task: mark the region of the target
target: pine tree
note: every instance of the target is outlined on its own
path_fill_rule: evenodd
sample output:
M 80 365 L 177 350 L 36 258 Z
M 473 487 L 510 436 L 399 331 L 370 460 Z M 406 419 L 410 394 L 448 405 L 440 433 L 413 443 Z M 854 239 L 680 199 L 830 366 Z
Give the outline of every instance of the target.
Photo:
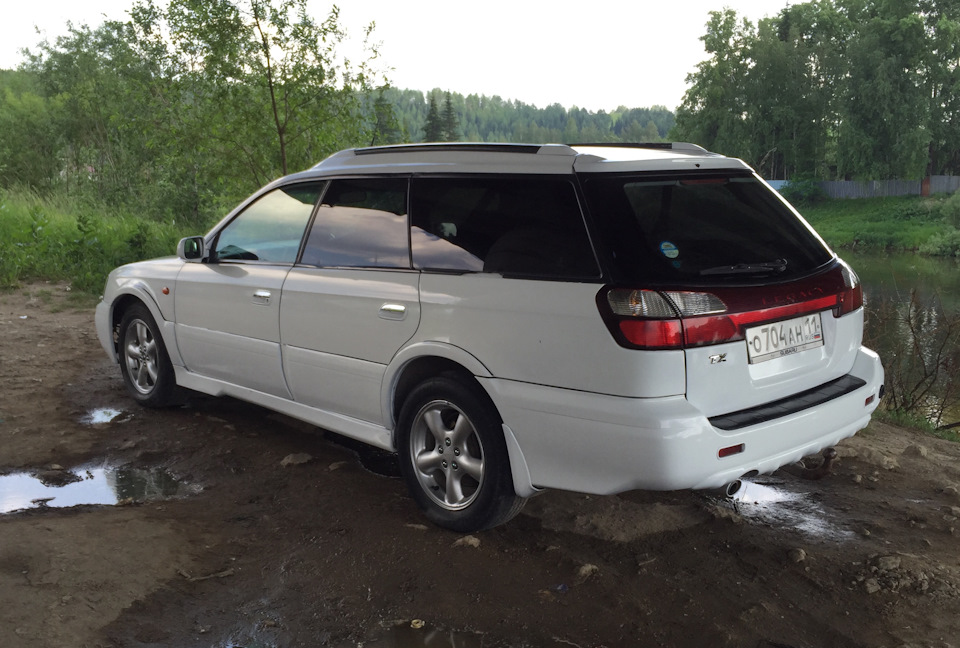
M 429 105 L 424 128 L 424 142 L 437 142 L 444 141 L 444 126 L 441 120 L 434 96 L 432 94 L 429 99 Z
M 450 91 L 446 93 L 442 121 L 442 132 L 443 140 L 449 142 L 454 142 L 459 141 L 459 119 L 453 107 Z

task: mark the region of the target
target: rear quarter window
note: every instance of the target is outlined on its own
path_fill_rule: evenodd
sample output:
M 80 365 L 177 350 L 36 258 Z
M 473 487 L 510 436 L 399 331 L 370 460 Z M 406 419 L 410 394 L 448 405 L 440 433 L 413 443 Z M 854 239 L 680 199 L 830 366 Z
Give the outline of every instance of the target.
M 412 249 L 414 266 L 422 270 L 499 273 L 505 276 L 551 279 L 587 279 L 599 277 L 600 271 L 585 226 L 575 187 L 569 178 L 530 176 L 513 177 L 415 178 L 411 187 Z

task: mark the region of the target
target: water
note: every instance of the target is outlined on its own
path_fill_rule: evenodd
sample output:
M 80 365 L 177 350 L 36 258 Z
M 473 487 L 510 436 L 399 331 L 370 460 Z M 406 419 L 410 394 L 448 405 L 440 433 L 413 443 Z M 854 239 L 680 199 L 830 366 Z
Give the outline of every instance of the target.
M 831 514 L 819 504 L 813 501 L 807 495 L 777 487 L 782 485 L 772 481 L 743 481 L 740 489 L 733 497 L 740 514 L 749 519 L 753 519 L 779 527 L 791 527 L 805 535 L 815 538 L 841 540 L 853 537 L 853 533 L 840 527 L 830 519 Z
M 426 624 L 418 629 L 405 624 L 396 626 L 385 631 L 376 639 L 362 644 L 368 648 L 489 648 L 495 645 L 484 641 L 484 635 L 433 628 Z
M 850 251 L 841 251 L 840 256 L 852 266 L 862 280 L 867 301 L 890 298 L 905 302 L 909 300 L 911 291 L 916 290 L 922 302 L 939 295 L 947 312 L 960 312 L 960 259 L 953 259 L 926 257 L 911 253 L 890 254 L 878 253 L 857 253 Z
M 193 494 L 196 489 L 179 481 L 164 469 L 137 469 L 100 466 L 66 471 L 53 470 L 34 473 L 18 473 L 0 476 L 0 514 L 31 508 L 54 507 L 59 508 L 90 504 L 113 505 L 126 500 L 140 501 L 169 499 Z
M 109 423 L 117 419 L 123 412 L 120 410 L 109 408 L 99 408 L 90 411 L 87 415 L 82 418 L 81 422 L 85 424 L 94 425 Z
M 859 254 L 844 252 L 843 256 L 854 268 L 862 280 L 864 288 L 864 301 L 867 311 L 864 336 L 865 344 L 878 352 L 887 372 L 888 393 L 902 395 L 919 392 L 926 387 L 923 377 L 939 364 L 938 383 L 929 393 L 933 396 L 922 401 L 921 413 L 925 413 L 936 424 L 946 424 L 960 420 L 960 403 L 950 404 L 940 416 L 940 401 L 936 397 L 957 377 L 956 364 L 960 359 L 960 345 L 957 341 L 960 325 L 960 260 L 923 257 L 912 253 L 896 254 Z

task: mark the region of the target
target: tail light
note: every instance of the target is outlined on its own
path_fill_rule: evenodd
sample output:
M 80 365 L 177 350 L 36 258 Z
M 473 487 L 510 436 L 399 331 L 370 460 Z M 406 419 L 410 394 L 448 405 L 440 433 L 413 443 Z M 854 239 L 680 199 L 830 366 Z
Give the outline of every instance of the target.
M 839 296 L 837 307 L 834 312 L 837 317 L 841 316 L 859 309 L 863 304 L 862 286 L 856 273 L 845 262 L 841 261 L 840 270 L 843 278 L 845 290 Z
M 745 328 L 761 323 L 779 320 L 819 311 L 832 311 L 836 318 L 856 310 L 862 306 L 862 288 L 856 274 L 842 261 L 828 271 L 816 276 L 787 283 L 766 286 L 712 287 L 707 290 L 661 290 L 606 287 L 598 294 L 598 306 L 611 333 L 621 346 L 639 349 L 680 349 L 743 340 Z

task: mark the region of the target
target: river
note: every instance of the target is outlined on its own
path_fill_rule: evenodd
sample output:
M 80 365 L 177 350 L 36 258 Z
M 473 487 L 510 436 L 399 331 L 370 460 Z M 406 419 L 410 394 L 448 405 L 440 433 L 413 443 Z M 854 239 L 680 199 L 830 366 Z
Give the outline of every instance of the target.
M 926 257 L 911 253 L 890 254 L 843 251 L 841 255 L 856 271 L 864 285 L 864 301 L 866 309 L 865 343 L 879 353 L 887 373 L 887 388 L 895 400 L 905 396 L 909 401 L 911 390 L 917 397 L 929 381 L 937 383 L 927 392 L 925 411 L 934 423 L 947 424 L 960 420 L 960 406 L 956 403 L 943 409 L 940 405 L 946 389 L 946 400 L 953 400 L 951 393 L 960 389 L 960 266 L 960 260 Z M 939 394 L 939 398 L 930 398 L 934 394 Z

